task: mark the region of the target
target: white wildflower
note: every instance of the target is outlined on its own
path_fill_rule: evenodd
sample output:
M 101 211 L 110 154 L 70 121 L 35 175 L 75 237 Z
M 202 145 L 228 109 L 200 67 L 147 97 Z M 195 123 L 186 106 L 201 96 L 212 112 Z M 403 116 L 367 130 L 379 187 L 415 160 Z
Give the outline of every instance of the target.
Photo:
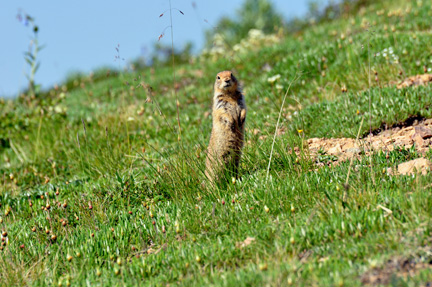
M 281 75 L 280 74 L 276 74 L 278 75 L 275 75 L 267 79 L 267 80 L 269 83 L 273 83 L 280 79 Z

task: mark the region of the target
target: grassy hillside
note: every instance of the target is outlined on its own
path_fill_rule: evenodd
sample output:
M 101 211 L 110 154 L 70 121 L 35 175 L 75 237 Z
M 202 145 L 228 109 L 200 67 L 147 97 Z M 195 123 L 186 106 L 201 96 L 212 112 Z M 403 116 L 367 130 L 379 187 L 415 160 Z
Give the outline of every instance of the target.
M 352 137 L 402 122 L 412 117 L 431 118 L 432 87 L 397 89 L 393 84 L 411 75 L 422 74 L 432 69 L 432 5 L 427 1 L 382 1 L 332 21 L 313 25 L 294 35 L 280 34 L 268 36 L 252 33 L 237 46 L 225 48 L 221 55 L 216 48 L 175 67 L 177 81 L 173 84 L 172 67 L 154 67 L 143 70 L 123 72 L 101 70 L 92 75 L 78 76 L 34 100 L 20 99 L 0 102 L 0 227 L 3 233 L 0 254 L 0 285 L 63 286 L 166 286 L 170 285 L 223 286 L 360 286 L 376 273 L 382 276 L 382 285 L 419 286 L 432 281 L 431 262 L 432 173 L 422 176 L 394 176 L 382 171 L 419 156 L 414 150 L 397 149 L 390 153 L 381 152 L 354 162 L 349 173 L 350 163 L 317 169 L 305 146 L 305 139 L 312 137 Z M 216 73 L 231 68 L 243 84 L 248 109 L 246 139 L 239 181 L 203 187 L 205 151 L 210 136 L 212 87 Z M 275 129 L 285 92 L 286 96 L 268 178 L 267 171 Z M 176 107 L 177 96 L 181 129 L 178 134 Z M 417 266 L 406 272 L 402 262 Z

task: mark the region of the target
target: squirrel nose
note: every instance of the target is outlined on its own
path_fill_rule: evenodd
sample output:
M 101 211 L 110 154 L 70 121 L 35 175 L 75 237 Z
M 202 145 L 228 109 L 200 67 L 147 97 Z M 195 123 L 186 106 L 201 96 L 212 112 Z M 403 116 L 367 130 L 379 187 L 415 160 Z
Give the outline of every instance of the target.
M 232 80 L 230 79 L 225 79 L 224 81 L 227 83 L 228 83 Z

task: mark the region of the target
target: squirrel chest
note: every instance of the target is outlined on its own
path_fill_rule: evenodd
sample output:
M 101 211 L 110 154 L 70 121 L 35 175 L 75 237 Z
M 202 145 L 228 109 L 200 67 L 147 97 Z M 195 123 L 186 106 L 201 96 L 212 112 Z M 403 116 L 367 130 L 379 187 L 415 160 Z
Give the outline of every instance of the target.
M 244 121 L 241 120 L 241 111 L 245 108 L 244 103 L 243 96 L 240 94 L 237 99 L 230 97 L 231 96 L 220 95 L 216 97 L 213 110 L 213 124 L 223 124 L 230 128 L 231 130 L 242 129 Z

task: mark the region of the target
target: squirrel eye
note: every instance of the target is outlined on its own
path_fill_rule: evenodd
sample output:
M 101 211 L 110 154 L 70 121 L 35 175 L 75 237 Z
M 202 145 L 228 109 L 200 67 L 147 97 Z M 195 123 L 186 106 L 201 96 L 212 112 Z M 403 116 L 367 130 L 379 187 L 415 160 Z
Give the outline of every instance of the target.
M 220 79 L 220 76 L 217 76 L 217 79 Z

